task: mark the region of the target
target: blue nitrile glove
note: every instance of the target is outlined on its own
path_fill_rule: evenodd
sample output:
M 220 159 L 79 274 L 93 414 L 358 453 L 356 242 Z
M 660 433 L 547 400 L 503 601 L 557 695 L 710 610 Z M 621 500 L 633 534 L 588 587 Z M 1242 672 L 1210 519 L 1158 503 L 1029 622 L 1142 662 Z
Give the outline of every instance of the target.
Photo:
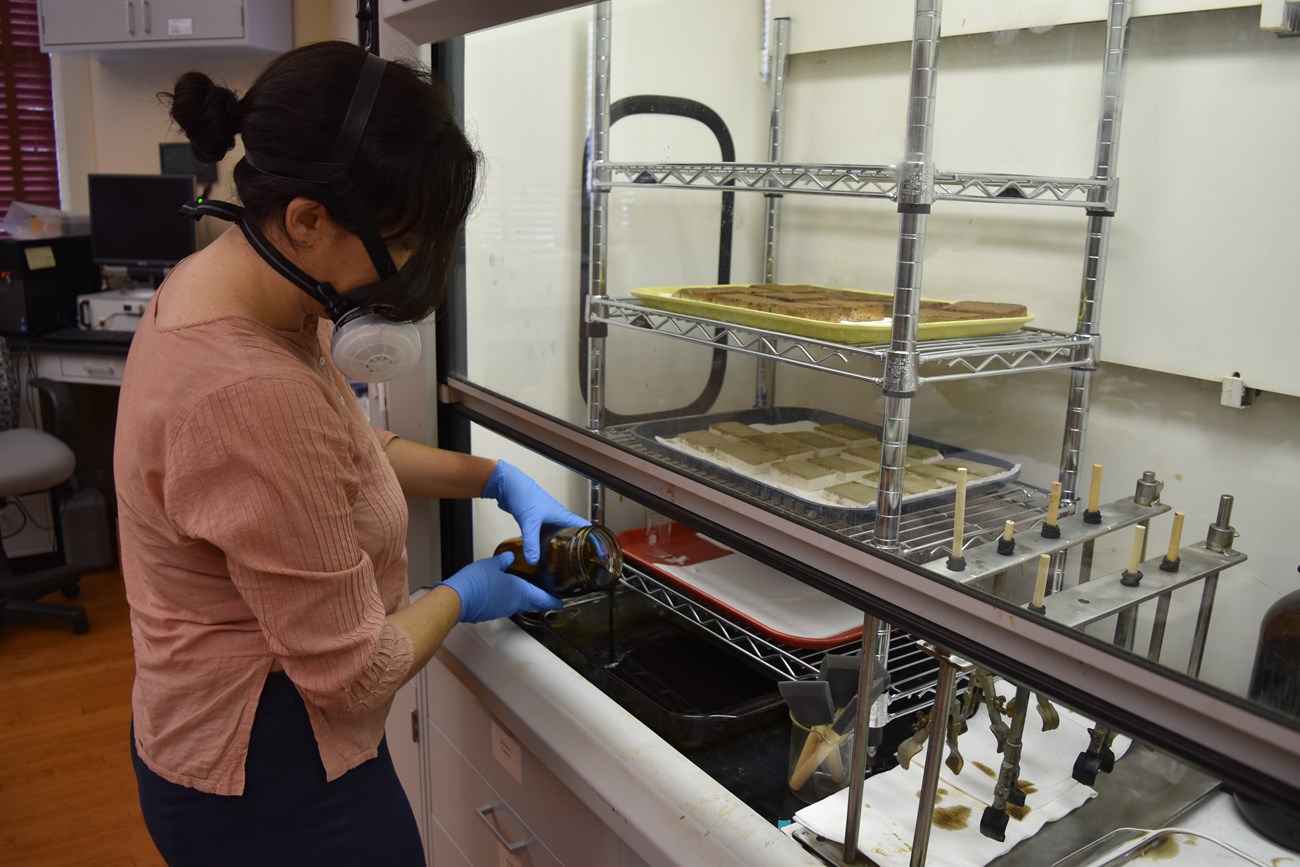
M 547 493 L 533 480 L 519 469 L 502 460 L 496 465 L 482 493 L 482 497 L 496 500 L 499 508 L 511 514 L 520 527 L 525 560 L 530 564 L 536 564 L 540 557 L 540 528 L 544 524 L 560 527 L 588 526 L 591 522 L 570 512 Z
M 513 561 L 513 552 L 504 553 L 469 564 L 442 583 L 456 591 L 462 601 L 458 622 L 474 623 L 510 616 L 520 612 L 559 609 L 563 604 L 559 599 L 520 577 L 505 571 Z

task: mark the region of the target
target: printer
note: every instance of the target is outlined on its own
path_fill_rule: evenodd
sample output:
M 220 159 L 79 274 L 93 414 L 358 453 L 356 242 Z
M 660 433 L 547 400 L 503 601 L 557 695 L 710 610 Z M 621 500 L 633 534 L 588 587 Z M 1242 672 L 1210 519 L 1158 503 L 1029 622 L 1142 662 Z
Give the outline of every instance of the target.
M 27 337 L 55 329 L 74 326 L 77 322 L 77 297 L 96 289 L 100 284 L 99 269 L 93 262 L 91 241 L 88 234 L 36 239 L 0 238 L 0 333 L 12 337 Z

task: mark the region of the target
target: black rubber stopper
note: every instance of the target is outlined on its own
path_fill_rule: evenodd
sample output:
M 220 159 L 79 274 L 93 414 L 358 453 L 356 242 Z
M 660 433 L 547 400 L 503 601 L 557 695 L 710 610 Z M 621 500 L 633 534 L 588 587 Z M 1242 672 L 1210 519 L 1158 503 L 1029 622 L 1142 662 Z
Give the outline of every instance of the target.
M 980 831 L 982 835 L 1001 842 L 1005 842 L 1005 833 L 1009 819 L 1009 814 L 1004 810 L 998 811 L 993 806 L 985 807 L 980 823 Z
M 1045 606 L 1039 605 L 1035 605 L 1031 603 L 1027 605 L 1027 609 L 1035 614 L 1044 615 L 1046 610 Z
M 1058 524 L 1047 524 L 1045 523 L 1041 530 L 1041 535 L 1043 538 L 1054 539 L 1060 538 L 1061 532 Z
M 1084 750 L 1078 756 L 1072 770 L 1072 778 L 1085 785 L 1091 786 L 1095 783 L 1098 772 L 1100 768 L 1101 760 L 1099 756 Z
M 1179 557 L 1171 560 L 1166 556 L 1162 561 L 1159 567 L 1162 571 L 1171 572 L 1176 572 L 1179 570 L 1181 563 L 1181 558 Z
M 950 556 L 945 563 L 948 570 L 957 572 L 962 571 L 966 568 L 967 562 L 964 557 Z
M 1131 572 L 1126 569 L 1121 574 L 1121 584 L 1128 587 L 1138 587 L 1143 577 L 1142 571 Z
M 1016 542 L 1014 537 L 1008 539 L 1004 537 L 999 537 L 997 544 L 997 554 L 1007 556 L 1012 554 L 1015 548 Z
M 1085 510 L 1083 514 L 1083 522 L 1096 525 L 1101 523 L 1101 514 L 1099 510 Z

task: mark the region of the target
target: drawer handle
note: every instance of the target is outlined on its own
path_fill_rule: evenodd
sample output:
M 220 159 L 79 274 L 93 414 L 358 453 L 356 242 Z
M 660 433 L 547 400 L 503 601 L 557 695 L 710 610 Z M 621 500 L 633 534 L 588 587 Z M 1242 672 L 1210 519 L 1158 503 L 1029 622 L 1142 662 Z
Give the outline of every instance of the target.
M 476 811 L 480 818 L 509 854 L 517 854 L 523 851 L 529 842 L 527 838 L 514 842 L 509 842 L 503 835 L 490 816 L 498 809 L 496 805 L 490 803 L 478 807 Z

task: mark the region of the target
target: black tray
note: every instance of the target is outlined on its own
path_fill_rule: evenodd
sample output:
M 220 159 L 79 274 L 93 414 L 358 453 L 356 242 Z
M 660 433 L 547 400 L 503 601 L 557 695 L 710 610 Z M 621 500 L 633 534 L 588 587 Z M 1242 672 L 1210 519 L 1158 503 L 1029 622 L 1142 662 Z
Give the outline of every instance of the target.
M 684 750 L 708 746 L 786 717 L 785 705 L 779 693 L 777 676 L 715 638 L 696 631 L 682 618 L 642 595 L 627 589 L 608 593 L 596 593 L 568 601 L 562 610 L 517 616 L 516 622 L 564 661 L 674 746 Z
M 713 423 L 732 421 L 748 424 L 780 425 L 803 421 L 819 424 L 849 424 L 880 436 L 880 426 L 817 409 L 794 407 L 780 407 L 713 414 L 639 423 L 621 428 L 648 450 L 671 455 L 707 477 L 711 477 L 733 488 L 797 512 L 808 510 L 837 520 L 864 521 L 874 516 L 876 509 L 874 505 L 861 508 L 843 507 L 816 501 L 745 475 L 728 467 L 658 441 L 658 437 L 671 438 L 688 431 L 706 429 Z M 964 459 L 1003 468 L 1006 472 L 995 476 L 967 480 L 967 494 L 1014 479 L 1018 476 L 1019 464 L 961 447 L 920 437 L 909 437 L 909 443 L 938 450 L 945 458 Z M 954 487 L 904 496 L 903 511 L 912 511 L 955 500 Z

